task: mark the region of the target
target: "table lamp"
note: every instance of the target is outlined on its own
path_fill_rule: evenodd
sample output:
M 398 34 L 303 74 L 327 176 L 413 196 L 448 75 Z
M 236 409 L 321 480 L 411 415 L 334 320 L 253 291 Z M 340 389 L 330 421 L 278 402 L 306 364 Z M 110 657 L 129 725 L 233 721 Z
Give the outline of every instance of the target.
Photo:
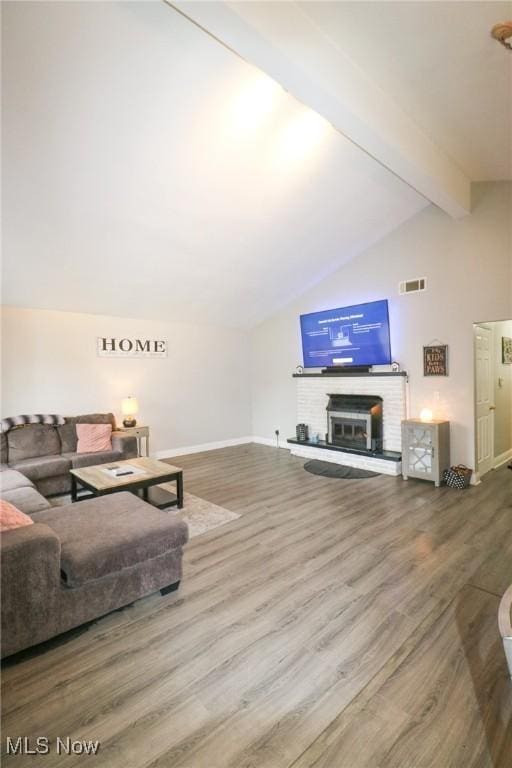
M 136 421 L 135 416 L 138 412 L 138 400 L 134 397 L 130 396 L 122 400 L 121 409 L 123 417 L 123 426 L 128 428 L 136 426 Z
M 420 420 L 423 422 L 432 422 L 433 418 L 433 413 L 431 409 L 427 408 L 423 408 L 420 413 Z

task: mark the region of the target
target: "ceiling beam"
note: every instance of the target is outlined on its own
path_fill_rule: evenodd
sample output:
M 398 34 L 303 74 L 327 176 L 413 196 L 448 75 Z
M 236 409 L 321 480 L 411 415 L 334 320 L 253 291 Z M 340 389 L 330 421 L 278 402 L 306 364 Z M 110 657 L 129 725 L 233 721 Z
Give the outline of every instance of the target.
M 454 161 L 443 152 L 395 102 L 364 74 L 308 16 L 304 8 L 293 2 L 198 2 L 186 0 L 164 0 L 232 51 L 267 74 L 300 101 L 327 119 L 335 129 L 434 204 L 456 219 L 470 213 L 470 181 Z

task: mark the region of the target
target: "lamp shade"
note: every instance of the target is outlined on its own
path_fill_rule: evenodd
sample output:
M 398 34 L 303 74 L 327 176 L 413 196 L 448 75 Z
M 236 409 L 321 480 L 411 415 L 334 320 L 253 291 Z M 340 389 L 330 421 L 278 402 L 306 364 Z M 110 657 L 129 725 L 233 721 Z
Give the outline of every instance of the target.
M 433 419 L 433 413 L 431 409 L 427 408 L 423 408 L 420 413 L 420 420 L 424 422 L 431 422 Z
M 138 412 L 138 403 L 137 398 L 130 396 L 122 400 L 121 409 L 123 416 L 135 416 Z

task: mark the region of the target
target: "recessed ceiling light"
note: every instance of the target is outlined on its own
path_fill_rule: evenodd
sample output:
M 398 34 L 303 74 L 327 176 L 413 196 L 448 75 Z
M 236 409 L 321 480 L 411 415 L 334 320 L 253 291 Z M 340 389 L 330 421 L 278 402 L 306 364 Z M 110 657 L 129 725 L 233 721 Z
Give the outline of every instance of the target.
M 505 22 L 501 22 L 494 25 L 491 31 L 491 36 L 495 39 L 508 49 L 512 50 L 512 21 L 507 21 Z

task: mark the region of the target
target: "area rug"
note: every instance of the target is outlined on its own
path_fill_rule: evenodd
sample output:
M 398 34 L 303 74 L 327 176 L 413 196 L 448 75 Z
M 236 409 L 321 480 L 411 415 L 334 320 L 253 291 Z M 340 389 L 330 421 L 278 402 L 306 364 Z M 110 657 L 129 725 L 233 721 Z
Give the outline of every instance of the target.
M 346 479 L 360 479 L 377 477 L 379 473 L 354 467 L 317 460 L 311 460 L 304 465 L 304 469 L 312 474 L 331 478 Z
M 175 507 L 169 507 L 165 512 L 185 521 L 188 525 L 191 539 L 239 518 L 240 514 L 233 512 L 194 495 L 184 492 L 184 508 L 179 510 Z M 48 499 L 53 507 L 66 505 L 72 502 L 70 495 L 65 495 Z M 176 488 L 172 482 L 159 487 L 174 493 Z
M 193 538 L 234 520 L 238 519 L 241 515 L 214 504 L 201 498 L 185 492 L 183 509 L 179 510 L 175 507 L 170 507 L 165 511 L 174 516 L 185 521 L 188 525 L 190 538 Z M 169 483 L 158 486 L 171 492 L 175 491 L 173 484 Z

